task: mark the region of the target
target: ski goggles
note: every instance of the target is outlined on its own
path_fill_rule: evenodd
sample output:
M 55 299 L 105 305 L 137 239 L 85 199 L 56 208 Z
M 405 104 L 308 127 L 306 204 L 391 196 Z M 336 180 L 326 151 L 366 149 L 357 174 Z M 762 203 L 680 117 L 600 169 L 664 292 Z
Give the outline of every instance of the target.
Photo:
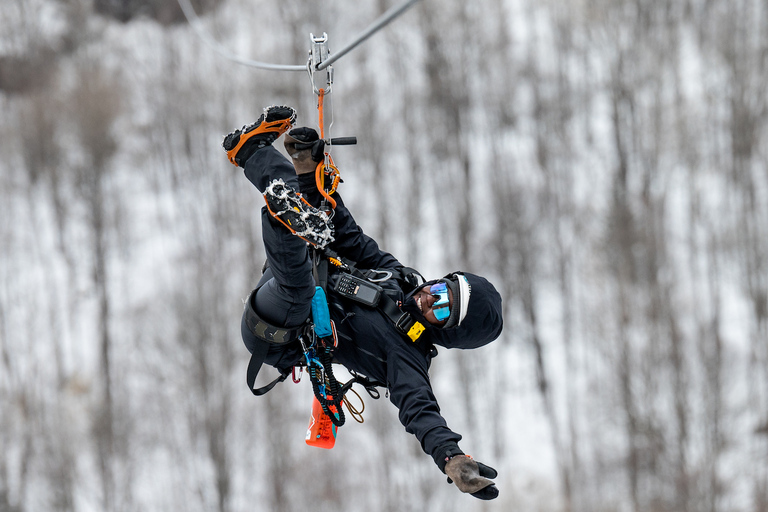
M 450 302 L 446 283 L 442 282 L 438 282 L 430 287 L 430 294 L 434 296 L 436 300 L 431 307 L 436 319 L 440 321 L 446 320 L 450 315 Z

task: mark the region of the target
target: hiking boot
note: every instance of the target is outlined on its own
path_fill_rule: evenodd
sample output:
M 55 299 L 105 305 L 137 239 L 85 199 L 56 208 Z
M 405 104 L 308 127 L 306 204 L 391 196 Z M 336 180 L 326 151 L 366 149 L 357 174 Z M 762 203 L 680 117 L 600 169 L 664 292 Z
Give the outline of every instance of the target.
M 223 141 L 222 145 L 226 152 L 230 162 L 234 165 L 244 167 L 245 163 L 256 150 L 272 144 L 275 140 L 292 126 L 296 118 L 296 112 L 293 108 L 285 106 L 271 106 L 264 109 L 264 112 L 255 123 L 243 127 L 228 134 Z
M 281 179 L 275 179 L 266 189 L 264 195 L 268 209 L 271 215 L 290 230 L 294 234 L 316 247 L 323 248 L 334 240 L 333 233 L 333 227 L 327 215 L 311 205 L 299 194 L 289 186 Z

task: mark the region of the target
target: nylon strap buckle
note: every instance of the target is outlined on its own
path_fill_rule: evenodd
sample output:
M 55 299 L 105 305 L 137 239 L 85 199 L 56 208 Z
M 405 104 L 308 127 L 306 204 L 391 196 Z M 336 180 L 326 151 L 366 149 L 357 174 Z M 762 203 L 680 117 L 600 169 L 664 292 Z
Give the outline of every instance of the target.
M 424 325 L 417 321 L 414 320 L 409 313 L 403 313 L 395 324 L 396 328 L 402 333 L 406 335 L 412 342 L 416 342 L 425 330 Z

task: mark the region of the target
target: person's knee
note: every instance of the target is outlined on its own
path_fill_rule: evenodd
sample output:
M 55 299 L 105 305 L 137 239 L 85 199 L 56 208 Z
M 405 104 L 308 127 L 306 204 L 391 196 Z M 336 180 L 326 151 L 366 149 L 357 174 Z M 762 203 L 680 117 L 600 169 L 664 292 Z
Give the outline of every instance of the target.
M 310 277 L 308 281 L 298 286 L 284 286 L 273 279 L 263 285 L 257 292 L 254 299 L 254 306 L 257 313 L 265 320 L 275 325 L 286 327 L 291 327 L 299 325 L 305 321 L 310 315 L 312 298 L 314 294 L 314 281 Z

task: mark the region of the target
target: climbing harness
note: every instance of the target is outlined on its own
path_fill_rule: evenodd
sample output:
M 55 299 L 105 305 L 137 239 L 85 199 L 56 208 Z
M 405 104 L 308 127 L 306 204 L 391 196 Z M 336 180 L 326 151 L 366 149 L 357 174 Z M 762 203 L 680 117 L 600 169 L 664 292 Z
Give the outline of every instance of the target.
M 372 398 L 377 399 L 379 394 L 376 388 L 384 385 L 350 371 L 354 378 L 341 386 L 340 392 L 334 393 L 335 387 L 326 381 L 326 376 L 332 376 L 332 352 L 337 340 L 334 324 L 330 320 L 325 292 L 326 288 L 340 295 L 378 309 L 390 320 L 401 335 L 412 342 L 414 346 L 424 354 L 433 352 L 433 346 L 420 338 L 425 329 L 423 324 L 401 309 L 399 304 L 393 299 L 377 284 L 387 279 L 395 279 L 406 293 L 423 285 L 425 280 L 417 271 L 409 267 L 395 269 L 362 271 L 356 268 L 353 262 L 327 248 L 323 250 L 311 249 L 315 279 L 317 286 L 313 304 L 313 318 L 301 325 L 289 328 L 278 327 L 270 324 L 257 315 L 253 301 L 258 288 L 252 292 L 246 301 L 244 319 L 247 327 L 257 338 L 268 343 L 257 343 L 253 350 L 247 372 L 247 383 L 253 394 L 259 396 L 271 390 L 276 385 L 291 376 L 294 382 L 300 382 L 302 367 L 306 368 L 319 394 L 330 389 L 325 398 L 327 407 L 341 401 L 354 383 L 361 384 Z M 305 359 L 290 369 L 280 370 L 280 375 L 268 384 L 257 388 L 255 383 L 259 370 L 265 359 L 270 344 L 286 344 L 300 339 Z M 356 285 L 344 291 L 345 283 L 351 278 Z M 355 286 L 365 285 L 368 291 L 361 295 L 362 288 L 356 291 Z M 371 290 L 378 291 L 378 299 L 366 294 Z M 336 269 L 329 281 L 329 265 Z M 328 403 L 328 393 L 332 398 L 333 402 Z M 322 296 L 318 290 L 323 290 Z

